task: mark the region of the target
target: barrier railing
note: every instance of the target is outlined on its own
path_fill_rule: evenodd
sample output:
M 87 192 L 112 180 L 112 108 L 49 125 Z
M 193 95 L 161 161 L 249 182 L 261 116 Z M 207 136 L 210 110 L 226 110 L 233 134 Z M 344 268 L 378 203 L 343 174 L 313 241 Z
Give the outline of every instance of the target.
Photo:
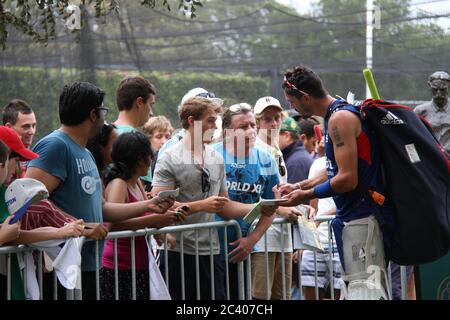
M 114 257 L 115 291 L 115 298 L 119 300 L 117 240 L 124 238 L 131 238 L 132 286 L 132 299 L 136 299 L 136 281 L 135 258 L 135 249 L 134 245 L 136 237 L 148 237 L 152 235 L 180 233 L 181 237 L 180 246 L 180 257 L 181 261 L 180 266 L 182 299 L 185 299 L 185 292 L 184 281 L 186 276 L 184 271 L 184 241 L 183 232 L 192 231 L 196 232 L 195 240 L 198 244 L 198 230 L 209 229 L 210 239 L 212 239 L 212 233 L 214 229 L 225 228 L 225 236 L 228 227 L 235 228 L 237 235 L 240 235 L 240 225 L 234 220 L 228 221 L 212 222 L 206 223 L 182 225 L 162 228 L 160 229 L 147 229 L 135 231 L 130 231 L 110 232 L 106 239 L 109 240 L 114 240 Z M 210 250 L 209 254 L 210 260 L 210 265 L 211 281 L 210 285 L 212 294 L 211 299 L 215 299 L 214 293 L 215 291 L 215 281 L 213 268 L 214 260 L 212 241 L 210 241 Z M 195 254 L 196 288 L 197 299 L 200 299 L 200 289 L 199 256 L 198 249 Z M 238 263 L 238 278 L 239 298 L 244 299 L 243 282 L 243 262 Z M 165 263 L 165 281 L 168 288 L 170 281 L 168 269 L 168 254 L 167 237 L 165 237 L 164 255 Z M 228 253 L 226 249 L 225 254 L 225 262 L 227 279 L 226 288 L 226 292 L 228 299 L 230 295 L 228 279 Z M 97 265 L 96 280 L 96 298 L 100 300 L 99 271 L 99 266 Z M 98 252 L 98 241 L 96 247 L 96 257 L 99 257 Z M 84 238 L 82 244 L 92 240 Z M 95 259 L 98 265 L 99 259 Z M 82 291 L 78 297 L 82 296 Z
M 227 299 L 230 299 L 230 276 L 229 272 L 227 228 L 234 228 L 239 238 L 240 232 L 239 224 L 235 220 L 175 226 L 158 229 L 147 229 L 135 231 L 128 231 L 110 232 L 106 239 L 114 241 L 114 281 L 115 299 L 119 300 L 119 288 L 117 244 L 118 239 L 131 238 L 131 275 L 132 299 L 136 299 L 136 261 L 135 242 L 137 237 L 147 237 L 160 234 L 177 233 L 181 234 L 180 249 L 180 266 L 181 280 L 180 285 L 183 299 L 185 299 L 185 280 L 186 276 L 184 268 L 184 240 L 183 233 L 187 231 L 196 231 L 196 243 L 198 243 L 198 231 L 208 229 L 210 241 L 215 233 L 220 228 L 224 228 L 225 273 L 225 281 L 224 285 Z M 6 298 L 11 300 L 11 255 L 32 252 L 38 252 L 37 267 L 37 273 L 40 295 L 40 299 L 44 298 L 42 282 L 44 270 L 42 260 L 43 251 L 21 245 L 0 247 L 0 256 L 6 256 Z M 245 274 L 246 286 L 244 286 L 244 262 L 239 262 L 237 267 L 238 295 L 239 299 L 252 299 L 252 278 L 251 255 L 247 258 Z M 317 216 L 316 221 L 327 222 L 328 236 L 329 241 L 328 250 L 329 259 L 328 264 L 330 279 L 330 289 L 331 299 L 334 299 L 333 250 L 333 242 L 330 223 L 334 216 Z M 282 226 L 280 235 L 281 259 L 282 298 L 284 299 L 288 296 L 287 292 L 285 254 L 285 237 L 284 230 Z M 99 242 L 96 240 L 95 249 L 96 262 L 95 283 L 95 299 L 100 300 L 100 277 L 99 273 L 100 267 L 100 257 Z M 210 242 L 209 255 L 211 279 L 210 285 L 211 293 L 210 299 L 215 300 L 214 255 L 212 240 Z M 266 284 L 266 298 L 270 300 L 269 285 L 268 246 L 266 234 L 264 237 L 265 274 Z M 200 300 L 200 282 L 199 253 L 196 249 L 195 260 L 196 296 Z M 168 288 L 170 281 L 168 267 L 168 248 L 166 236 L 164 242 L 165 276 L 165 281 Z M 401 279 L 402 299 L 406 299 L 406 268 L 401 265 Z M 82 286 L 81 289 L 67 290 L 66 299 L 82 299 Z M 315 298 L 319 299 L 318 277 L 316 252 L 314 252 L 315 286 Z M 300 295 L 300 299 L 304 299 L 301 281 L 301 265 L 299 260 L 297 272 L 298 276 Z M 53 298 L 58 300 L 58 295 L 56 274 L 54 274 Z M 291 225 L 288 221 L 278 217 L 272 224 L 277 225 Z M 93 240 L 82 238 L 80 252 L 84 244 Z M 26 284 L 26 272 L 22 273 L 24 288 Z M 389 271 L 389 290 L 393 291 Z
M 44 254 L 42 250 L 24 245 L 20 245 L 18 246 L 6 246 L 0 247 L 0 256 L 4 256 L 6 259 L 5 263 L 6 283 L 6 299 L 11 301 L 12 295 L 12 269 L 11 262 L 13 254 L 33 253 L 37 253 L 37 258 L 36 260 L 37 264 L 36 273 L 38 285 L 39 295 L 39 299 L 42 300 L 43 298 L 43 276 L 44 272 L 43 261 Z M 23 285 L 23 290 L 26 298 L 27 294 L 27 281 L 26 260 L 24 260 L 25 266 L 19 270 L 22 279 Z M 57 281 L 56 272 L 53 275 L 53 280 L 55 285 L 53 289 L 53 297 L 56 301 L 58 299 L 57 286 L 56 288 Z M 73 290 L 67 290 L 67 299 L 73 299 Z

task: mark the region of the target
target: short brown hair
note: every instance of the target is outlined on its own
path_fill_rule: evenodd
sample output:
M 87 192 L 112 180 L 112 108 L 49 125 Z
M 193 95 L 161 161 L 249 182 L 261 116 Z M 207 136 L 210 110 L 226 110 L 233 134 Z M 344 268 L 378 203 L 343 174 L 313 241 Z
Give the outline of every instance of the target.
M 301 119 L 299 122 L 300 128 L 301 128 L 299 133 L 301 134 L 305 134 L 307 138 L 311 138 L 315 136 L 315 134 L 314 127 L 315 123 L 313 120 L 309 119 Z
M 164 116 L 158 116 L 154 117 L 151 117 L 143 127 L 143 131 L 146 135 L 150 136 L 159 131 L 164 132 L 168 131 L 172 134 L 173 130 L 174 130 L 169 120 Z
M 3 109 L 2 115 L 3 117 L 2 121 L 5 126 L 8 121 L 11 125 L 15 125 L 18 121 L 19 113 L 25 114 L 29 114 L 33 113 L 33 111 L 27 102 L 24 101 L 19 99 L 12 99 Z
M 222 107 L 205 98 L 199 97 L 195 97 L 188 100 L 180 106 L 179 111 L 179 116 L 183 129 L 189 129 L 188 117 L 193 116 L 195 120 L 199 120 L 205 112 L 210 110 L 218 113 L 222 113 Z
M 116 101 L 119 111 L 127 110 L 131 109 L 135 100 L 140 97 L 146 102 L 150 95 L 155 95 L 156 93 L 154 86 L 149 81 L 144 78 L 140 76 L 135 76 L 133 77 L 127 77 L 122 80 L 119 85 L 116 92 Z
M 233 106 L 231 106 L 225 109 L 222 116 L 222 128 L 225 129 L 230 129 L 231 127 L 232 120 L 234 115 L 237 115 L 251 113 L 253 114 L 251 105 L 247 103 L 238 103 L 239 107 L 240 107 L 238 112 L 233 112 L 229 109 Z

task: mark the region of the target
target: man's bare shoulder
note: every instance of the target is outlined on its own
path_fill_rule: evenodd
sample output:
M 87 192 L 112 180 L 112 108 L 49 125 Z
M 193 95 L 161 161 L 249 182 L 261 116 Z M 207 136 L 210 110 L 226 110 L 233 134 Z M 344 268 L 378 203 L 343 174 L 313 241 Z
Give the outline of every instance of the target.
M 334 112 L 331 116 L 329 120 L 329 124 L 335 124 L 347 126 L 347 125 L 356 124 L 360 122 L 360 120 L 358 116 L 354 113 L 350 111 L 346 110 L 339 110 L 341 111 Z

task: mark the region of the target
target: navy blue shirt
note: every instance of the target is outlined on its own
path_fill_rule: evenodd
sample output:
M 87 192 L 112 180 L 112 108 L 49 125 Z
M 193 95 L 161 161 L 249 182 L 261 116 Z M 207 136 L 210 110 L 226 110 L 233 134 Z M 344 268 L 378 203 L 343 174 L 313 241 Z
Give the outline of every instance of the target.
M 379 148 L 374 133 L 367 127 L 365 122 L 361 122 L 362 130 L 357 140 L 358 172 L 358 182 L 357 187 L 353 190 L 333 197 L 337 208 L 337 217 L 347 221 L 366 217 L 374 213 L 375 203 L 366 197 L 367 193 L 369 189 L 385 194 L 382 186 L 381 175 L 381 168 Z M 329 180 L 338 174 L 338 168 L 335 159 L 333 143 L 329 138 L 328 129 L 328 123 L 329 119 L 334 112 L 338 112 L 342 110 L 346 110 L 356 114 L 359 118 L 359 110 L 352 105 L 346 103 L 342 100 L 337 100 L 332 103 L 325 118 L 325 149 L 327 160 L 327 172 Z
M 304 146 L 303 142 L 298 140 L 299 141 L 294 142 L 282 150 L 284 160 L 287 168 L 288 176 L 288 183 L 296 183 L 300 181 L 304 180 L 308 178 L 310 168 L 313 162 L 313 159 L 308 152 Z

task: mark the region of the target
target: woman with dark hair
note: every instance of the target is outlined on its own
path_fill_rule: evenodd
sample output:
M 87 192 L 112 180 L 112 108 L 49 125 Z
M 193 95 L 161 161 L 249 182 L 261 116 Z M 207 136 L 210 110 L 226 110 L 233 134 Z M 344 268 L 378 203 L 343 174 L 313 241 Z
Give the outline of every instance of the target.
M 117 140 L 119 134 L 118 133 L 114 124 L 109 124 L 105 122 L 102 128 L 101 132 L 94 137 L 88 140 L 86 148 L 91 152 L 94 157 L 101 178 L 104 179 L 105 175 L 105 170 L 109 165 L 112 161 L 111 155 L 113 143 Z
M 105 178 L 106 187 L 105 192 L 106 201 L 118 203 L 128 203 L 142 201 L 147 199 L 145 192 L 139 177 L 146 174 L 150 166 L 151 152 L 150 144 L 146 136 L 139 132 L 122 133 L 113 145 L 112 152 L 112 166 Z M 163 214 L 153 214 L 146 212 L 142 216 L 113 223 L 112 230 L 136 230 L 151 227 L 161 228 L 184 220 L 185 214 L 181 209 L 176 211 L 169 211 Z M 132 299 L 131 267 L 131 239 L 118 239 L 117 244 L 117 250 L 119 277 L 119 299 Z M 144 237 L 137 237 L 135 241 L 136 299 L 149 299 L 148 249 Z M 107 240 L 103 254 L 101 275 L 102 299 L 115 299 L 114 278 L 114 240 Z

